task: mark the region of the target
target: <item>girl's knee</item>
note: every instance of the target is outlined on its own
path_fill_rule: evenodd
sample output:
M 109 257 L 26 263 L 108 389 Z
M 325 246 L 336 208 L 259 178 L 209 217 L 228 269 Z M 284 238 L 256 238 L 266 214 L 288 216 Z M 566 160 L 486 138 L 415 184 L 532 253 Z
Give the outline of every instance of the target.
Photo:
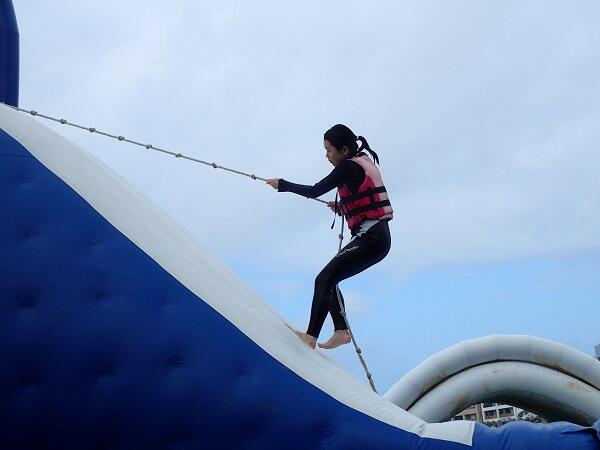
M 334 285 L 332 278 L 330 274 L 322 271 L 317 276 L 315 280 L 315 287 L 319 286 L 323 287 L 327 289 Z

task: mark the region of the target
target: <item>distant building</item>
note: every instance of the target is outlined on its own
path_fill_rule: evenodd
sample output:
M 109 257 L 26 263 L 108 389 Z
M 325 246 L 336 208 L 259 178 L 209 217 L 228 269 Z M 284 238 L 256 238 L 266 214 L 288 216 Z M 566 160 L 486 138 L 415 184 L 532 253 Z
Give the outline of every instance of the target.
M 500 426 L 508 422 L 519 420 L 524 420 L 536 422 L 546 422 L 544 419 L 534 414 L 510 405 L 492 402 L 486 402 L 473 405 L 453 417 L 451 421 L 464 420 L 476 421 L 494 427 Z
M 502 404 L 491 402 L 482 403 L 483 418 L 483 422 L 487 425 L 497 426 L 508 421 L 518 420 L 519 414 L 523 411 L 519 408 L 517 408 L 510 405 Z
M 483 417 L 481 404 L 477 404 L 469 407 L 453 417 L 451 420 L 467 420 L 481 422 L 483 421 Z
M 599 344 L 595 346 L 595 354 L 597 359 L 600 360 L 600 344 Z

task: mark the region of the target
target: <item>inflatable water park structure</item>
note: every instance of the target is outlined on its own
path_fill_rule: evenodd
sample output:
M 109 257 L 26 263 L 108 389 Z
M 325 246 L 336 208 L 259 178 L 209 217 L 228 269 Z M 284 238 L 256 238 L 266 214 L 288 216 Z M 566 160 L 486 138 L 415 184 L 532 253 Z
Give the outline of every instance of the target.
M 529 336 L 495 335 L 459 343 L 427 359 L 380 396 L 321 352 L 308 348 L 286 326 L 283 318 L 221 262 L 207 254 L 199 242 L 146 197 L 89 152 L 42 124 L 38 112 L 19 109 L 19 35 L 12 0 L 0 0 L 0 211 L 0 449 L 315 449 L 374 450 L 379 449 L 600 450 L 600 361 L 562 344 Z M 554 422 L 542 424 L 519 421 L 495 429 L 470 421 L 448 421 L 472 403 L 500 400 L 536 413 Z

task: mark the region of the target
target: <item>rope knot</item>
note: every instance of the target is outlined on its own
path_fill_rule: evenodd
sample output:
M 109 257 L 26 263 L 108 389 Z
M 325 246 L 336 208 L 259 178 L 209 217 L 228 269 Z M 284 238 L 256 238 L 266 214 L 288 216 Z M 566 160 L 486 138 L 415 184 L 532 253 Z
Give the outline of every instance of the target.
M 154 147 L 150 144 L 147 144 L 145 147 L 148 149 L 152 149 Z
M 66 124 L 68 122 L 64 119 L 60 119 L 60 123 L 62 124 Z
M 29 113 L 34 116 L 38 115 L 38 112 L 34 110 L 33 110 Z
M 181 158 L 182 156 L 182 154 L 180 153 L 178 153 L 174 156 L 177 158 Z
M 211 162 L 211 166 L 216 169 L 217 169 L 217 164 L 213 162 L 212 164 Z
M 126 138 L 123 136 L 118 136 L 118 140 L 121 141 L 122 141 Z
M 92 127 L 91 126 L 88 130 L 92 133 L 96 132 L 96 129 Z

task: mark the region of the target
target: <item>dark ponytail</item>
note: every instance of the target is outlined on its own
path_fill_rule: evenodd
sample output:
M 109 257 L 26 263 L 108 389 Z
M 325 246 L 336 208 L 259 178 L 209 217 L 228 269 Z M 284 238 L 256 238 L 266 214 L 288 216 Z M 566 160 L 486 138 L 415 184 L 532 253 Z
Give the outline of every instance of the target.
M 360 151 L 363 150 L 367 150 L 371 155 L 376 164 L 379 164 L 379 159 L 377 153 L 370 148 L 368 143 L 364 137 L 360 136 L 358 136 L 357 140 L 361 141 L 361 145 L 358 150 Z
M 334 147 L 339 151 L 345 145 L 350 149 L 351 157 L 354 157 L 364 150 L 368 151 L 373 158 L 375 163 L 379 164 L 379 159 L 377 154 L 369 147 L 368 143 L 364 137 L 360 136 L 357 137 L 348 127 L 342 124 L 335 125 L 325 132 L 324 139 L 329 141 L 333 147 Z M 361 141 L 360 148 L 357 143 L 357 140 Z

